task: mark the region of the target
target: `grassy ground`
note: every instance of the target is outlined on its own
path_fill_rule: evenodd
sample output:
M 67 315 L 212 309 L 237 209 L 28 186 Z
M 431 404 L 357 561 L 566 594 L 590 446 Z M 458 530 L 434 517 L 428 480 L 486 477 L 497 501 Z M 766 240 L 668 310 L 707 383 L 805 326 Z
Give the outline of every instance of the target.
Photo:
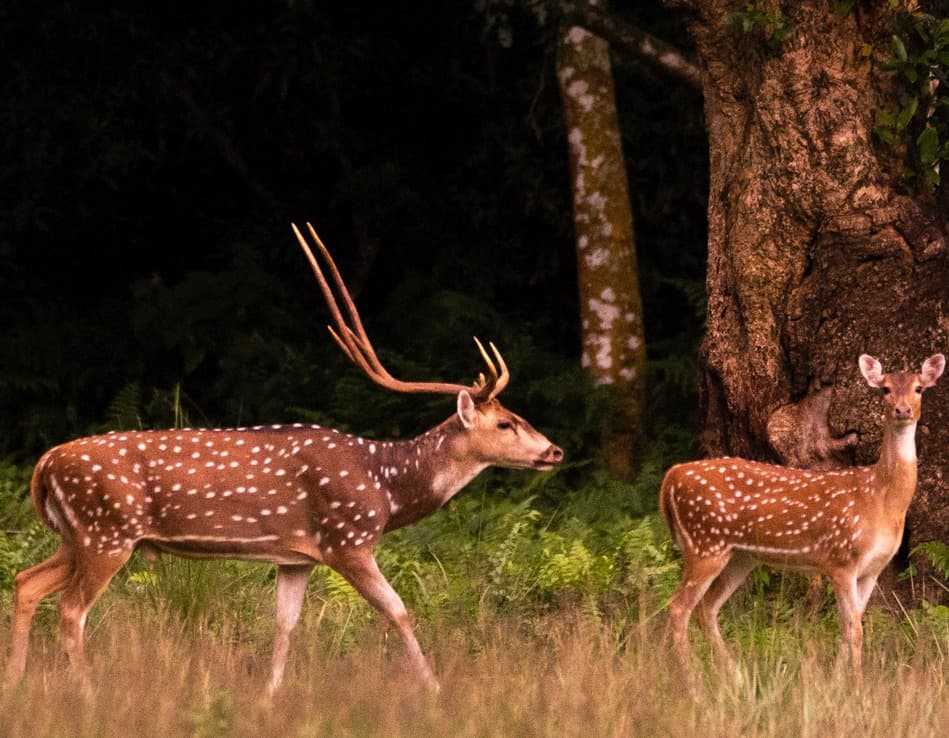
M 685 689 L 662 636 L 665 602 L 678 580 L 679 559 L 656 515 L 636 508 L 654 498 L 662 463 L 655 463 L 655 476 L 638 487 L 602 482 L 566 498 L 553 515 L 529 495 L 551 492 L 534 488 L 508 496 L 477 487 L 423 523 L 388 536 L 378 552 L 380 564 L 416 619 L 418 636 L 443 686 L 434 699 L 405 670 L 401 642 L 338 575 L 321 566 L 314 572 L 303 617 L 294 637 L 284 688 L 272 699 L 266 696 L 273 623 L 273 568 L 262 565 L 187 561 L 166 556 L 149 566 L 137 558 L 117 577 L 90 616 L 86 644 L 94 675 L 87 686 L 73 682 L 58 645 L 55 600 L 46 600 L 36 618 L 26 678 L 20 685 L 0 688 L 0 738 L 200 736 L 506 737 L 555 736 L 816 736 L 943 736 L 949 721 L 949 609 L 932 607 L 910 612 L 872 607 L 865 620 L 864 683 L 858 690 L 849 675 L 833 670 L 839 631 L 831 596 L 811 604 L 804 579 L 758 576 L 722 610 L 722 631 L 739 659 L 739 675 L 721 673 L 712 663 L 700 634 L 694 633 L 697 691 Z M 13 573 L 50 555 L 57 538 L 34 519 L 25 502 L 8 507 L 0 541 L 0 668 L 7 648 Z M 26 475 L 16 478 L 6 500 L 21 501 Z
M 444 688 L 436 699 L 418 687 L 404 668 L 400 642 L 358 602 L 314 586 L 295 638 L 284 689 L 273 699 L 266 697 L 272 613 L 271 586 L 261 567 L 227 569 L 184 563 L 162 574 L 166 602 L 150 581 L 132 575 L 111 589 L 90 618 L 87 649 L 95 672 L 91 687 L 71 681 L 55 636 L 55 609 L 48 604 L 37 619 L 27 676 L 21 685 L 0 689 L 0 735 L 11 738 L 53 736 L 391 736 L 848 736 L 943 736 L 949 721 L 949 627 L 946 620 L 917 613 L 899 620 L 876 609 L 866 620 L 865 683 L 857 690 L 849 676 L 834 674 L 833 662 L 838 633 L 832 609 L 805 606 L 784 594 L 766 599 L 743 594 L 723 614 L 723 631 L 740 656 L 740 678 L 723 674 L 710 664 L 698 633 L 693 633 L 700 686 L 695 694 L 682 687 L 662 637 L 661 601 L 618 602 L 608 609 L 572 603 L 523 610 L 482 606 L 470 612 L 449 611 L 419 620 L 418 633 Z M 7 640 L 8 621 L 0 619 L 0 638 Z

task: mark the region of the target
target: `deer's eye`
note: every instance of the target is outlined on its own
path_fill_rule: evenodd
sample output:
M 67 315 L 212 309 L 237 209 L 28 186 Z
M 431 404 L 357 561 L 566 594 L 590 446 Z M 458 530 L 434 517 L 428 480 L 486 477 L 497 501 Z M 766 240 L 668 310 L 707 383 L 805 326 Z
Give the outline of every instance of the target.
M 513 429 L 513 424 L 508 421 L 499 421 L 497 424 L 497 429 L 502 430 L 508 430 Z
M 917 386 L 915 389 L 916 394 L 921 394 L 923 389 L 922 386 Z
M 888 396 L 891 392 L 891 388 L 889 387 L 884 386 L 882 389 L 883 394 Z

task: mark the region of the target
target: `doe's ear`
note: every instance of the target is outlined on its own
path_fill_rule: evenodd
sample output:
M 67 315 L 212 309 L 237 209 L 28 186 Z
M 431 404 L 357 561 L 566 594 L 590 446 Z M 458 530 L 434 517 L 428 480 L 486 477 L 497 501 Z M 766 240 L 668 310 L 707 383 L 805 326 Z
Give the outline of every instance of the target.
M 869 385 L 878 388 L 883 386 L 884 376 L 881 364 L 877 359 L 867 354 L 862 354 L 859 358 L 859 365 L 861 373 Z
M 477 415 L 476 407 L 473 399 L 467 390 L 461 390 L 457 397 L 457 414 L 462 423 L 465 428 L 470 428 L 474 425 Z
M 927 388 L 933 386 L 944 371 L 946 361 L 944 354 L 938 353 L 928 358 L 923 364 L 920 373 L 920 377 L 922 385 Z

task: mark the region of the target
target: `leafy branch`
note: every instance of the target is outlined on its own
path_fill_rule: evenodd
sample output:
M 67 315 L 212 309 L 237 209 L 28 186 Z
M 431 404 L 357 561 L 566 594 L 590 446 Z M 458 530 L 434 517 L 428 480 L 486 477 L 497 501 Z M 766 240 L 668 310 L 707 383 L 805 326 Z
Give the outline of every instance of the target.
M 773 51 L 778 51 L 784 42 L 788 40 L 794 33 L 796 29 L 792 22 L 778 12 L 768 9 L 763 9 L 756 0 L 750 0 L 744 3 L 744 9 L 728 14 L 725 19 L 726 25 L 736 32 L 744 34 L 761 34 L 765 39 L 769 48 Z
M 877 110 L 875 134 L 883 142 L 895 147 L 905 147 L 910 155 L 913 165 L 905 174 L 910 180 L 918 175 L 932 187 L 940 184 L 940 163 L 949 157 L 949 98 L 947 94 L 947 70 L 949 66 L 949 18 L 939 18 L 921 13 L 912 13 L 903 19 L 903 38 L 895 34 L 892 39 L 892 56 L 881 66 L 885 70 L 895 73 L 900 83 L 900 108 L 897 112 Z

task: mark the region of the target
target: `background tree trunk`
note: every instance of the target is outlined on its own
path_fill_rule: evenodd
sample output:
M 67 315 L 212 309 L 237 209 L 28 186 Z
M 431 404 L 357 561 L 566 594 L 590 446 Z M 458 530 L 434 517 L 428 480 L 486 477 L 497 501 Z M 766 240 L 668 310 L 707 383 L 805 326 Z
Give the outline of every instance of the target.
M 946 240 L 947 215 L 933 196 L 905 194 L 901 175 L 906 163 L 899 152 L 874 140 L 875 111 L 900 109 L 895 80 L 878 66 L 890 54 L 894 15 L 888 2 L 860 3 L 841 17 L 836 0 L 814 0 L 802 3 L 758 2 L 755 7 L 767 16 L 741 32 L 725 19 L 741 7 L 730 0 L 684 0 L 704 75 L 704 90 L 710 151 L 708 326 L 702 352 L 701 401 L 704 450 L 711 455 L 730 454 L 808 466 L 874 462 L 881 436 L 877 399 L 860 378 L 855 362 L 862 351 L 878 356 L 887 369 L 914 368 L 935 351 L 949 352 L 949 258 Z M 918 435 L 921 481 L 908 518 L 908 543 L 949 538 L 949 386 L 938 386 L 928 394 Z M 943 592 L 917 587 L 915 594 L 934 600 Z
M 577 26 L 562 34 L 558 48 L 557 66 L 568 136 L 578 274 L 583 364 L 597 384 L 610 386 L 613 415 L 605 421 L 604 453 L 612 473 L 624 478 L 630 476 L 642 447 L 642 424 L 645 405 L 646 351 L 630 198 L 621 142 L 608 43 Z

